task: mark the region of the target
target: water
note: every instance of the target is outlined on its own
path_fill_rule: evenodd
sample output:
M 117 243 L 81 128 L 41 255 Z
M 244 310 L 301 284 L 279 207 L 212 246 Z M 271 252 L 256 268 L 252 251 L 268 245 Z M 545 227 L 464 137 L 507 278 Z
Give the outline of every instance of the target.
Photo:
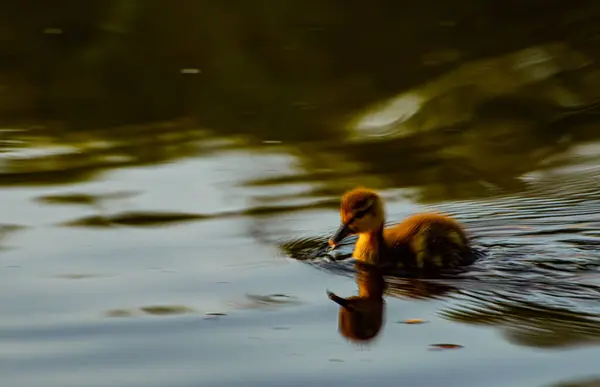
M 595 360 L 600 353 L 600 195 L 597 188 L 600 172 L 598 35 L 600 9 L 595 2 L 530 1 L 526 5 L 461 2 L 459 7 L 424 0 L 408 7 L 382 0 L 359 5 L 333 1 L 320 5 L 293 1 L 215 4 L 207 2 L 61 1 L 54 6 L 35 2 L 3 2 L 0 9 L 0 158 L 0 373 L 3 387 L 24 386 L 75 387 L 383 385 L 530 386 L 595 386 L 600 379 Z M 357 185 L 371 186 L 383 195 L 391 224 L 416 211 L 436 209 L 451 213 L 466 226 L 482 256 L 469 270 L 441 279 L 425 281 L 388 276 L 383 327 L 372 342 L 357 345 L 338 333 L 338 306 L 327 297 L 327 289 L 345 298 L 358 293 L 352 261 L 325 259 L 325 241 L 339 224 L 339 195 Z M 351 242 L 341 248 L 339 259 L 351 252 Z M 432 350 L 433 344 L 452 344 L 455 348 Z M 424 320 L 423 324 L 405 324 L 410 319 Z
M 338 223 L 335 209 L 321 209 L 253 216 L 230 215 L 165 226 L 68 227 L 60 224 L 97 212 L 85 205 L 50 204 L 34 200 L 43 195 L 78 192 L 89 193 L 136 192 L 140 194 L 105 204 L 108 215 L 126 209 L 210 214 L 220 212 L 229 214 L 251 207 L 258 196 L 238 183 L 261 173 L 260 165 L 276 165 L 285 170 L 280 155 L 251 155 L 241 151 L 160 166 L 114 171 L 95 181 L 62 187 L 10 188 L 3 190 L 4 223 L 23 226 L 6 237 L 2 256 L 1 365 L 4 385 L 94 386 L 225 385 L 300 385 L 330 383 L 358 384 L 373 380 L 391 384 L 397 377 L 417 385 L 434 385 L 449 379 L 465 385 L 538 385 L 594 374 L 600 324 L 586 323 L 588 333 L 578 333 L 581 324 L 562 319 L 562 331 L 552 327 L 551 317 L 519 314 L 520 299 L 490 293 L 521 285 L 530 276 L 548 281 L 536 295 L 533 279 L 523 290 L 545 307 L 570 298 L 561 285 L 575 285 L 568 309 L 574 312 L 587 310 L 583 299 L 590 291 L 575 288 L 577 283 L 531 272 L 536 266 L 521 262 L 526 259 L 575 265 L 575 256 L 585 254 L 578 261 L 598 265 L 596 208 L 594 185 L 569 200 L 557 198 L 558 187 L 539 184 L 538 196 L 524 199 L 499 198 L 490 203 L 455 203 L 450 205 L 497 258 L 483 266 L 489 278 L 478 285 L 484 297 L 482 302 L 518 304 L 503 312 L 503 320 L 492 325 L 477 324 L 478 317 L 468 313 L 463 322 L 447 320 L 448 300 L 410 300 L 388 297 L 386 325 L 376 343 L 362 348 L 350 344 L 337 334 L 337 308 L 325 295 L 326 287 L 346 296 L 356 292 L 352 278 L 284 257 L 276 241 L 309 233 L 323 236 Z M 542 325 L 552 345 L 528 343 L 527 328 Z M 418 207 L 402 201 L 388 204 L 391 219 Z M 439 342 L 459 343 L 465 348 L 441 353 L 428 351 L 428 345 Z M 403 325 L 396 322 L 411 318 L 425 318 L 427 325 Z M 503 258 L 521 263 L 521 270 L 510 271 Z M 597 297 L 587 308 L 599 312 Z M 589 241 L 587 249 L 568 240 Z M 575 345 L 569 340 L 561 345 L 567 334 L 576 337 Z M 497 370 L 504 371 L 505 377 L 495 378 Z M 549 237 L 534 231 L 551 230 Z M 262 188 L 258 194 L 278 191 Z M 493 266 L 507 273 L 499 276 Z

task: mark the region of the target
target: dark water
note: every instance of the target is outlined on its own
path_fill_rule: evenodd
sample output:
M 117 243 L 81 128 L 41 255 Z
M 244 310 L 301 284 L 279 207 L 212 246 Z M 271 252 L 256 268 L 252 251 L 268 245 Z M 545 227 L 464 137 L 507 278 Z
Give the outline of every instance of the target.
M 0 371 L 2 387 L 43 385 L 47 387 L 393 385 L 432 386 L 597 386 L 600 333 L 600 48 L 600 5 L 593 1 L 468 1 L 464 2 L 240 1 L 25 1 L 0 1 L 0 257 Z M 373 186 L 384 196 L 390 223 L 417 211 L 435 209 L 450 213 L 465 224 L 482 256 L 469 270 L 441 279 L 424 281 L 387 275 L 383 327 L 374 341 L 359 346 L 338 333 L 338 306 L 327 298 L 326 289 L 345 297 L 357 294 L 356 272 L 350 260 L 333 261 L 322 254 L 326 239 L 338 224 L 339 194 L 357 185 Z M 432 350 L 434 344 L 450 344 L 450 349 Z M 351 243 L 340 250 L 341 257 L 351 251 Z

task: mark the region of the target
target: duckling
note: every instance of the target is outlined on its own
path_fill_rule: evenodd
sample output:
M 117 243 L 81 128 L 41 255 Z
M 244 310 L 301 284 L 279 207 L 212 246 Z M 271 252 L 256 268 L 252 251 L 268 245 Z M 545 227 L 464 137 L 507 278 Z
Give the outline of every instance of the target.
M 359 234 L 353 253 L 354 258 L 368 264 L 422 271 L 435 271 L 443 268 L 454 267 L 471 263 L 473 258 L 468 237 L 459 223 L 450 217 L 439 213 L 421 213 L 410 216 L 400 223 L 390 228 L 384 228 L 385 216 L 383 201 L 375 191 L 367 188 L 359 187 L 347 192 L 342 196 L 340 213 L 341 224 L 338 230 L 328 241 L 333 250 L 348 235 Z

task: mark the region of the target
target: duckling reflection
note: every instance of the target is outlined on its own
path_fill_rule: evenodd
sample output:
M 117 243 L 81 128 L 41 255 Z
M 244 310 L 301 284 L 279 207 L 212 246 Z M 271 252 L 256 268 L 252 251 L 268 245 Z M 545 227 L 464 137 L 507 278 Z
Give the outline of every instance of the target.
M 382 274 L 379 268 L 373 267 L 369 267 L 357 264 L 356 280 L 359 292 L 358 296 L 343 298 L 328 290 L 328 295 L 330 299 L 340 305 L 338 321 L 339 329 L 340 334 L 351 341 L 360 342 L 368 342 L 374 339 L 379 333 L 382 327 L 383 319 L 385 311 L 385 304 L 383 296 L 385 288 L 385 282 Z
M 472 263 L 474 255 L 470 247 L 470 241 L 460 224 L 448 216 L 436 213 L 425 213 L 413 215 L 394 227 L 384 228 L 385 216 L 383 201 L 377 193 L 367 188 L 356 188 L 344 194 L 341 201 L 340 215 L 342 223 L 337 232 L 329 239 L 329 244 L 333 249 L 350 234 L 359 234 L 353 254 L 354 258 L 363 262 L 380 266 L 412 269 L 423 274 L 439 271 L 444 268 L 452 268 Z
M 425 282 L 418 279 L 395 279 L 391 281 L 385 281 L 381 267 L 363 264 L 359 262 L 356 266 L 356 281 L 358 288 L 358 296 L 352 296 L 345 299 L 328 290 L 328 297 L 340 306 L 338 320 L 338 328 L 341 335 L 350 341 L 360 343 L 368 343 L 378 336 L 383 325 L 385 314 L 385 307 L 384 292 L 389 292 L 397 296 L 403 296 L 420 299 L 437 297 L 454 289 L 449 286 Z

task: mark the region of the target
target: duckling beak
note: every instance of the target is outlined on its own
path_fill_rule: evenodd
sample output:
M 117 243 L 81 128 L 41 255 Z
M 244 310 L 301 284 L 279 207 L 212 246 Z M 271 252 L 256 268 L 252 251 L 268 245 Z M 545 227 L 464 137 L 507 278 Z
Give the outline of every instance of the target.
M 330 291 L 327 291 L 327 294 L 330 299 L 339 305 L 349 310 L 353 310 L 353 308 L 348 300 L 338 296 L 334 293 Z
M 328 242 L 329 246 L 333 249 L 335 249 L 340 242 L 351 233 L 351 229 L 345 224 L 341 224 L 339 228 L 335 234 L 330 238 Z

